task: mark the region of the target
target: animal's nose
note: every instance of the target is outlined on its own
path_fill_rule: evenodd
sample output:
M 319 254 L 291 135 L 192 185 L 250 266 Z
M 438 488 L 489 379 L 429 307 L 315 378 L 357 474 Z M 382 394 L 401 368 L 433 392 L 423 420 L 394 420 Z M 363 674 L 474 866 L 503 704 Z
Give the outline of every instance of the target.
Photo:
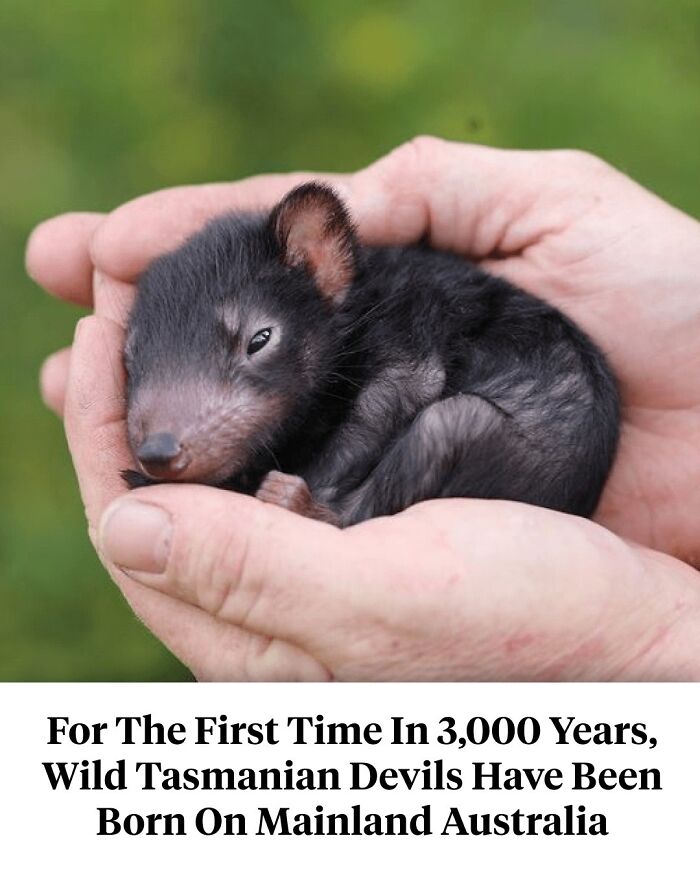
M 181 445 L 172 433 L 162 432 L 147 436 L 138 448 L 136 454 L 146 473 L 156 478 L 167 479 L 179 474 L 187 467 L 189 460 Z

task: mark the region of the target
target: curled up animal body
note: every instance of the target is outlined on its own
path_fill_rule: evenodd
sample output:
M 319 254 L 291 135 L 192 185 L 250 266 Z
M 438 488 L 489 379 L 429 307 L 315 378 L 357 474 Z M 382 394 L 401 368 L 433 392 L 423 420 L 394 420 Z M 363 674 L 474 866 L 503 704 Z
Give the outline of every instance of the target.
M 345 207 L 330 188 L 311 182 L 292 191 L 268 214 L 232 214 L 215 220 L 175 251 L 154 260 L 142 277 L 128 328 L 126 348 L 129 441 L 140 470 L 125 475 L 132 485 L 157 481 L 194 481 L 236 489 L 343 526 L 401 510 L 420 501 L 443 496 L 512 499 L 585 516 L 594 511 L 615 453 L 619 426 L 619 404 L 615 382 L 601 353 L 571 321 L 546 303 L 450 253 L 438 252 L 424 246 L 372 248 L 360 245 Z

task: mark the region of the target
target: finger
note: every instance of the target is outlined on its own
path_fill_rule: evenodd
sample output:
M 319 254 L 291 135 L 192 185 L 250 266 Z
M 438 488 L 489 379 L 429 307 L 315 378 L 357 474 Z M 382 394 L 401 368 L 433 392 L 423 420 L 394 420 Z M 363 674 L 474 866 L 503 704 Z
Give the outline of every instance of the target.
M 158 486 L 136 491 L 111 505 L 102 518 L 99 534 L 100 550 L 137 580 L 205 610 L 208 614 L 258 633 L 289 641 L 313 652 L 316 645 L 326 640 L 352 615 L 358 592 L 351 584 L 353 561 L 344 533 L 324 523 L 310 520 L 247 496 L 201 486 L 180 484 Z
M 175 188 L 146 195 L 115 210 L 100 227 L 90 246 L 96 268 L 125 282 L 133 282 L 156 255 L 175 248 L 209 219 L 229 210 L 268 209 L 292 187 L 310 179 L 320 179 L 332 184 L 347 202 L 358 223 L 361 238 L 370 244 L 403 244 L 416 242 L 427 235 L 434 246 L 478 258 L 495 253 L 517 253 L 561 222 L 560 211 L 554 203 L 546 212 L 528 212 L 553 174 L 553 164 L 567 162 L 566 154 L 501 150 L 422 137 L 402 146 L 355 175 L 302 173 L 261 176 L 237 182 Z M 563 181 L 568 184 L 571 174 L 563 174 Z
M 103 509 L 111 500 L 127 491 L 119 472 L 131 463 L 126 441 L 123 373 L 121 369 L 120 354 L 123 332 L 117 325 L 104 318 L 92 316 L 81 319 L 76 329 L 71 359 L 65 406 L 65 423 L 67 436 L 93 541 L 96 524 Z M 166 599 L 153 599 L 153 595 L 121 574 L 117 581 L 136 613 L 158 636 L 171 643 L 175 631 L 186 656 L 191 650 L 187 635 L 181 632 Z
M 125 282 L 133 282 L 155 256 L 176 247 L 209 219 L 228 210 L 268 209 L 292 187 L 314 178 L 330 182 L 347 201 L 358 223 L 361 237 L 370 244 L 403 244 L 416 242 L 428 234 L 433 245 L 480 257 L 503 248 L 517 252 L 535 232 L 524 227 L 516 238 L 509 224 L 514 215 L 522 215 L 537 191 L 537 182 L 531 178 L 534 164 L 542 164 L 541 153 L 508 151 L 454 143 L 424 137 L 406 144 L 355 175 L 298 173 L 262 176 L 232 183 L 180 187 L 152 193 L 125 204 L 108 217 L 93 238 L 91 248 L 93 261 L 98 269 Z
M 66 429 L 91 532 L 93 532 L 103 508 L 116 497 L 127 492 L 118 472 L 132 463 L 126 442 L 123 370 L 121 366 L 122 329 L 108 319 L 92 316 L 80 321 L 74 340 L 65 405 Z M 115 569 L 110 569 L 117 583 L 137 615 L 172 652 L 202 678 L 239 680 L 326 679 L 326 673 L 313 659 L 282 642 L 270 642 L 211 617 L 203 611 L 143 586 Z
M 26 268 L 30 277 L 50 293 L 67 301 L 88 307 L 92 305 L 92 265 L 89 252 L 90 240 L 104 218 L 100 213 L 70 213 L 47 220 L 36 227 L 28 239 L 25 256 Z
M 325 681 L 331 679 L 330 673 L 317 661 L 300 649 L 286 642 L 257 635 L 213 617 L 197 607 L 175 599 L 137 583 L 116 568 L 109 568 L 110 573 L 136 615 L 162 643 L 202 681 L 252 681 L 259 682 L 292 681 L 308 682 Z
M 477 259 L 498 255 L 518 254 L 548 233 L 554 232 L 564 223 L 567 211 L 575 208 L 560 195 L 576 183 L 572 153 L 506 150 L 446 141 L 431 137 L 420 137 L 403 145 L 352 178 L 352 203 L 363 237 L 369 242 L 380 245 L 414 243 L 426 237 L 433 246 Z M 549 199 L 547 211 L 534 209 L 543 199 Z
M 76 328 L 70 363 L 64 413 L 67 436 L 89 522 L 97 519 L 103 508 L 116 496 L 126 491 L 126 487 L 121 481 L 119 470 L 129 466 L 130 456 L 126 441 L 125 418 L 124 375 L 121 357 L 123 330 L 113 322 L 102 317 L 90 316 L 80 320 Z
M 95 269 L 93 281 L 95 313 L 110 320 L 123 328 L 127 327 L 128 315 L 136 295 L 136 289 L 134 285 L 114 279 Z
M 47 407 L 60 417 L 63 413 L 70 361 L 71 347 L 57 351 L 46 359 L 42 366 L 40 374 L 40 386 L 42 398 Z
M 140 197 L 118 208 L 106 220 L 92 240 L 91 251 L 93 262 L 100 271 L 125 282 L 133 282 L 152 259 L 163 252 L 173 250 L 186 238 L 201 227 L 211 218 L 231 210 L 257 210 L 269 208 L 294 186 L 313 178 L 319 178 L 319 174 L 297 173 L 255 177 L 238 182 L 179 187 L 160 191 Z M 345 178 L 341 175 L 326 174 L 322 178 L 341 188 Z

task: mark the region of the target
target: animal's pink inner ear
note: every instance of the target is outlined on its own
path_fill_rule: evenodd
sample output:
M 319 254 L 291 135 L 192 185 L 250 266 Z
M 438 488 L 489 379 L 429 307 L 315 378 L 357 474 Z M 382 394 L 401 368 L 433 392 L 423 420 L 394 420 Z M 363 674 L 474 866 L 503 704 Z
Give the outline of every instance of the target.
M 314 183 L 310 183 L 293 190 L 278 206 L 273 213 L 274 229 L 281 247 L 285 263 L 291 266 L 303 266 L 311 273 L 321 294 L 336 302 L 340 302 L 353 280 L 355 269 L 355 237 L 351 221 L 342 203 L 330 188 Z

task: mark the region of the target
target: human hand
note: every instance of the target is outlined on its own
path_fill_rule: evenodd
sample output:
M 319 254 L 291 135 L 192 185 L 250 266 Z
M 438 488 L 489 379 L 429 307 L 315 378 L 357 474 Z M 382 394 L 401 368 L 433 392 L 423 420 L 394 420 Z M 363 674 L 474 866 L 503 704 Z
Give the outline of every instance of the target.
M 343 530 L 295 515 L 250 497 L 198 485 L 159 485 L 136 490 L 112 501 L 121 488 L 117 472 L 128 463 L 119 372 L 122 331 L 108 320 L 93 316 L 81 321 L 73 349 L 65 412 L 69 442 L 99 555 L 138 613 L 200 678 L 385 680 L 514 679 L 700 679 L 700 590 L 697 572 L 675 559 L 630 544 L 589 521 L 517 503 L 458 500 L 425 502 L 393 517 L 380 518 Z
M 700 565 L 700 490 L 700 264 L 700 223 L 665 203 L 594 156 L 575 152 L 509 152 L 419 137 L 352 179 L 354 205 L 364 236 L 377 244 L 408 242 L 427 234 L 433 246 L 458 252 L 553 303 L 586 330 L 608 356 L 622 386 L 623 426 L 618 457 L 595 518 L 614 532 Z
M 579 178 L 586 170 L 608 194 L 624 201 L 637 220 L 646 215 L 647 223 L 641 222 L 642 244 L 648 246 L 656 224 L 668 229 L 676 223 L 674 255 L 690 259 L 693 239 L 698 234 L 696 224 L 657 200 L 620 175 L 589 158 L 563 153 L 507 153 L 428 140 L 411 144 L 354 177 L 332 180 L 343 185 L 344 192 L 359 219 L 362 235 L 376 242 L 406 242 L 429 230 L 434 245 L 457 249 L 478 258 L 491 253 L 518 253 L 486 265 L 506 273 L 517 282 L 535 289 L 534 282 L 527 279 L 528 271 L 535 271 L 542 283 L 537 289 L 575 317 L 606 349 L 622 379 L 625 399 L 635 399 L 639 390 L 656 384 L 644 371 L 645 360 L 614 343 L 621 339 L 605 330 L 615 303 L 608 291 L 594 302 L 583 284 L 568 286 L 571 275 L 576 276 L 576 259 L 605 264 L 615 240 L 609 234 L 624 226 L 624 211 L 618 210 L 618 219 L 597 223 L 595 252 L 582 252 L 580 247 L 591 242 L 575 231 L 590 215 L 582 202 L 595 190 L 592 181 L 571 183 L 571 174 L 580 168 Z M 251 181 L 238 186 L 206 187 L 165 192 L 142 199 L 119 210 L 95 232 L 85 233 L 86 225 L 101 221 L 94 217 L 81 217 L 83 234 L 68 231 L 76 223 L 70 216 L 44 227 L 33 240 L 29 255 L 30 267 L 39 280 L 51 270 L 51 245 L 63 234 L 73 241 L 62 257 L 71 270 L 53 275 L 53 287 L 58 293 L 70 274 L 74 281 L 67 284 L 74 291 L 87 291 L 84 281 L 88 238 L 92 238 L 92 252 L 97 267 L 122 277 L 122 285 L 102 276 L 96 288 L 97 311 L 122 320 L 131 290 L 124 282 L 132 279 L 155 253 L 178 242 L 209 215 L 237 205 L 271 203 L 300 178 L 277 178 Z M 111 454 L 83 470 L 83 494 L 99 483 L 105 487 L 121 465 L 115 464 L 116 441 Z M 54 360 L 45 372 L 45 392 L 57 407 L 62 401 L 66 356 Z M 666 323 L 657 319 L 652 330 L 662 328 L 670 338 L 674 329 L 685 328 L 681 316 L 688 314 L 690 282 L 679 285 L 684 294 L 676 297 L 678 313 Z M 632 502 L 621 501 L 618 528 L 624 531 L 625 526 L 642 534 L 638 509 Z M 619 470 L 635 470 L 633 462 L 645 448 L 641 442 L 631 446 L 623 439 L 621 458 L 613 477 L 612 489 Z M 654 296 L 643 294 L 643 320 L 634 309 L 635 325 L 648 329 L 644 341 L 649 351 L 653 317 L 650 311 Z M 462 183 L 479 183 L 473 198 L 454 198 L 454 184 Z M 616 525 L 616 503 L 609 501 L 607 489 L 602 510 L 602 519 Z M 538 184 L 550 196 L 546 205 L 552 221 L 544 224 L 542 204 L 537 207 Z M 680 565 L 674 570 L 676 584 L 689 596 L 696 584 L 679 573 Z M 549 239 L 556 240 L 555 226 L 566 245 L 552 250 L 560 255 L 561 269 L 558 274 Z M 151 596 L 123 581 L 132 602 L 145 598 L 152 605 Z M 78 381 L 93 367 L 88 360 L 73 367 Z M 677 552 L 695 549 L 684 528 Z M 665 540 L 666 526 L 657 535 L 658 527 L 648 526 L 648 540 Z M 599 191 L 589 210 L 609 210 Z M 678 394 L 678 380 L 667 378 L 666 384 L 672 399 Z M 114 482 L 102 495 L 110 498 L 119 491 Z M 116 373 L 120 373 L 118 344 L 113 347 Z M 561 175 L 552 174 L 552 160 L 563 165 Z M 190 655 L 189 662 L 200 675 L 209 676 L 210 671 L 199 669 Z M 522 213 L 514 231 L 507 221 Z M 147 609 L 141 608 L 151 626 L 155 624 Z M 456 513 L 456 503 L 439 514 Z M 676 513 L 674 506 L 666 504 L 659 509 Z M 138 228 L 139 245 L 134 245 L 134 228 Z M 403 527 L 402 515 L 390 522 Z M 539 162 L 541 178 L 537 184 L 535 170 Z M 516 176 L 520 178 L 521 190 L 517 196 Z M 532 509 L 518 508 L 518 513 L 533 513 Z M 305 670 L 313 671 L 312 663 L 304 662 Z M 492 561 L 497 562 L 503 553 L 499 550 Z M 522 231 L 529 231 L 531 239 L 523 237 Z M 568 272 L 566 282 L 561 275 L 566 268 Z M 197 487 L 173 487 L 190 491 Z M 654 496 L 649 489 L 641 497 Z M 256 637 L 241 639 L 259 643 Z M 170 634 L 171 643 L 180 633 Z M 651 487 L 661 482 L 651 478 Z M 74 450 L 79 473 L 81 465 Z M 606 515 L 606 501 L 612 509 Z M 667 521 L 669 513 L 658 517 Z M 528 190 L 534 203 L 528 203 Z M 215 662 L 217 648 L 212 646 Z M 117 399 L 122 389 L 116 387 Z M 670 377 L 677 376 L 672 367 Z M 473 586 L 480 587 L 477 577 Z M 628 305 L 631 289 L 627 289 Z
M 624 422 L 619 454 L 596 518 L 613 531 L 696 564 L 700 559 L 700 489 L 700 340 L 700 224 L 660 200 L 595 157 L 577 152 L 528 152 L 506 151 L 419 138 L 354 176 L 326 176 L 348 199 L 364 240 L 375 243 L 407 243 L 428 234 L 433 245 L 462 253 L 554 303 L 580 324 L 607 353 L 622 385 Z M 89 246 L 97 270 L 123 283 L 119 292 L 105 298 L 96 289 L 96 312 L 124 321 L 136 276 L 155 255 L 174 246 L 211 216 L 234 207 L 268 206 L 309 175 L 260 177 L 241 183 L 178 188 L 148 195 L 122 207 L 104 221 L 98 216 L 63 216 L 40 227 L 32 239 L 28 255 L 29 271 L 59 296 L 91 303 Z M 65 351 L 45 369 L 44 392 L 55 408 L 62 405 L 68 362 Z

